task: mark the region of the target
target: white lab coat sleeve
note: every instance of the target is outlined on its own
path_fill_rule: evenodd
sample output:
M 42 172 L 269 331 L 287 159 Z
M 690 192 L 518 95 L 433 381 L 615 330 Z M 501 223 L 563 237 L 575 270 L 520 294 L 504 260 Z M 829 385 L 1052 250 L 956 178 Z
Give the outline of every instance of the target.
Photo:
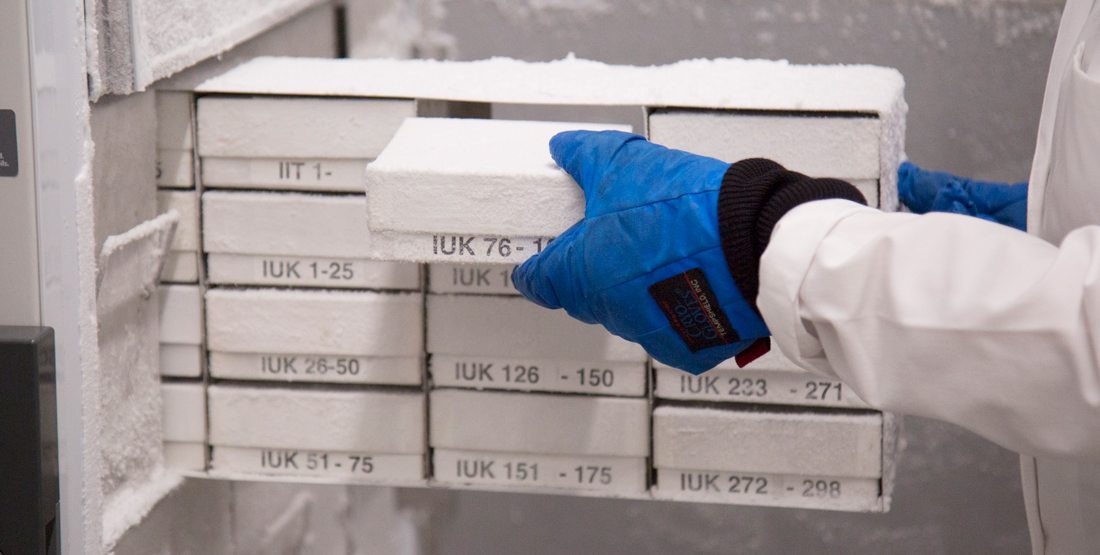
M 1100 370 L 1097 341 L 1100 330 L 1100 226 L 1087 226 L 1071 232 L 1059 247 L 1019 231 L 973 217 L 939 213 L 923 215 L 886 213 L 843 200 L 824 200 L 797 206 L 779 221 L 761 260 L 758 305 L 778 347 L 803 368 L 843 380 L 873 407 L 949 421 L 972 430 L 1008 448 L 1030 455 L 1074 456 L 1100 461 Z

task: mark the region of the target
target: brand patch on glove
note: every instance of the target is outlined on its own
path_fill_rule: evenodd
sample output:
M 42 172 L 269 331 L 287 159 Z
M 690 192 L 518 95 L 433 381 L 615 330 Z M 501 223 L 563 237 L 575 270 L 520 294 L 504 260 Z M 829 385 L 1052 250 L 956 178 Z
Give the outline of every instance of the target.
M 648 290 L 669 321 L 672 327 L 685 342 L 692 353 L 705 349 L 739 342 L 740 338 L 720 306 L 701 268 L 695 268 L 651 285 Z

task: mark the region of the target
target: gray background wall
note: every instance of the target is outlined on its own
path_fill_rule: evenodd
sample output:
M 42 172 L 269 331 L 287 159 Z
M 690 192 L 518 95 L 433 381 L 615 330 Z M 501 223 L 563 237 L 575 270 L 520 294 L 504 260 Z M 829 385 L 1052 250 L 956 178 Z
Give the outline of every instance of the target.
M 880 515 L 657 502 L 631 502 L 567 497 L 334 486 L 310 486 L 191 481 L 161 504 L 150 518 L 120 541 L 116 553 L 308 553 L 479 554 L 672 553 L 686 555 L 720 553 L 793 554 L 870 553 L 887 554 L 1028 553 L 1029 547 L 1015 455 L 957 427 L 920 418 L 906 418 L 902 434 L 903 450 L 891 513 Z M 795 63 L 869 63 L 897 67 L 906 77 L 909 106 L 907 152 L 921 166 L 979 178 L 1016 181 L 1027 179 L 1049 59 L 1062 5 L 1055 0 L 638 0 L 348 0 L 350 54 L 354 56 L 436 57 L 468 60 L 500 55 L 529 60 L 551 60 L 573 52 L 579 57 L 626 64 L 661 64 L 692 57 L 785 58 Z M 497 116 L 620 121 L 638 124 L 636 112 L 625 110 L 549 110 L 517 106 L 494 106 Z

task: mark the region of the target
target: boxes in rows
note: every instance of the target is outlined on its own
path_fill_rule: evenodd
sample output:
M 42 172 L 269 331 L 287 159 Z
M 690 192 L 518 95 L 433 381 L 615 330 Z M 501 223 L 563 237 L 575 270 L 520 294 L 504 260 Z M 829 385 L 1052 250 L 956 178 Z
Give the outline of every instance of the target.
M 197 381 L 191 382 L 166 382 L 161 385 L 163 409 L 164 451 L 165 466 L 173 468 L 197 471 L 204 470 L 206 465 L 206 396 L 203 384 Z
M 564 312 L 548 310 L 516 296 L 431 295 L 427 296 L 427 342 L 432 380 L 435 386 L 636 396 L 646 396 L 646 354 L 641 347 L 609 333 L 602 326 L 586 324 L 573 319 Z
M 200 245 L 199 200 L 197 192 L 193 190 L 187 191 L 159 190 L 157 194 L 158 212 L 163 213 L 173 209 L 179 213 L 180 217 L 159 278 L 162 282 L 179 283 L 197 283 L 199 270 L 198 260 Z
M 823 377 L 803 370 L 788 359 L 779 350 L 774 349 L 740 369 L 732 358 L 701 375 L 692 375 L 654 360 L 655 396 L 659 398 L 692 401 L 708 401 L 858 408 L 869 408 L 867 404 L 850 388 L 839 380 Z
M 365 197 L 356 195 L 340 196 L 292 193 L 208 191 L 202 195 L 203 250 L 207 253 L 207 280 L 213 284 L 245 284 L 307 287 L 416 290 L 420 288 L 419 266 L 411 263 L 368 260 L 368 248 Z
M 645 493 L 647 486 L 650 411 L 647 399 L 439 389 L 430 392 L 430 444 L 433 454 L 434 481 L 442 484 L 483 489 L 582 490 L 614 495 L 635 495 Z
M 162 284 L 158 287 L 159 301 L 159 355 L 161 376 L 201 378 L 202 340 L 202 296 L 197 285 Z
M 897 138 L 903 135 L 902 122 L 885 120 L 872 112 L 852 112 L 848 113 L 694 110 L 670 109 L 654 110 L 648 117 L 649 140 L 669 147 L 719 159 L 731 163 L 748 158 L 769 158 L 790 169 L 813 177 L 830 177 L 849 181 L 863 193 L 870 206 L 879 206 L 879 179 L 883 172 L 895 172 L 897 167 L 884 167 L 882 160 L 896 160 Z M 898 128 L 883 129 L 891 124 Z
M 231 379 L 403 385 L 422 384 L 423 298 L 421 293 L 382 293 L 359 291 L 272 289 L 211 289 L 206 292 L 206 335 L 209 352 L 209 373 L 214 378 Z
M 203 83 L 198 89 L 207 94 L 240 95 L 235 98 L 208 96 L 199 100 L 199 147 L 203 158 L 276 156 L 274 152 L 258 153 L 272 145 L 296 140 L 299 128 L 281 120 L 319 122 L 302 126 L 304 142 L 320 145 L 343 143 L 345 110 L 334 110 L 336 117 L 304 109 L 307 103 L 380 102 L 368 97 L 449 99 L 483 103 L 664 107 L 647 120 L 653 140 L 684 149 L 668 131 L 677 124 L 662 121 L 664 110 L 673 119 L 692 109 L 721 118 L 682 118 L 680 128 L 697 140 L 746 145 L 738 140 L 748 136 L 768 147 L 718 154 L 732 162 L 745 156 L 771 156 L 799 171 L 854 180 L 885 209 L 896 209 L 895 173 L 903 150 L 906 107 L 903 97 L 904 81 L 896 70 L 866 66 L 803 66 L 757 60 L 699 60 L 660 67 L 594 66 L 580 62 L 533 64 L 494 61 L 422 63 L 418 61 L 259 59 Z M 551 161 L 546 149 L 549 138 L 556 132 L 590 125 L 426 117 L 408 118 L 366 171 L 371 214 L 372 251 L 381 259 L 433 262 L 520 262 L 581 217 L 584 205 L 578 190 Z M 245 97 L 256 93 L 321 96 L 335 93 L 360 99 L 302 99 Z M 223 103 L 255 101 L 255 116 Z M 297 103 L 305 117 L 292 116 L 297 109 L 259 103 Z M 304 72 L 325 78 L 288 80 L 285 75 Z M 237 150 L 216 152 L 215 140 L 234 145 Z M 206 129 L 208 118 L 228 131 L 220 134 Z M 836 164 L 836 169 L 808 164 L 820 160 Z M 404 115 L 413 115 L 413 101 L 405 101 Z M 312 180 L 322 168 L 310 167 Z
M 892 486 L 894 445 L 896 434 L 892 415 L 867 411 L 823 412 L 770 411 L 692 406 L 658 406 L 653 413 L 653 454 L 658 477 L 654 496 L 661 499 L 877 512 L 888 510 Z
M 405 484 L 423 483 L 425 456 L 425 401 L 422 392 L 331 390 L 318 388 L 252 387 L 229 385 L 211 385 L 208 389 L 212 475 L 269 475 L 334 482 Z
M 194 135 L 192 129 L 193 100 L 191 92 L 173 91 L 157 91 L 155 98 L 157 125 L 157 185 L 161 187 L 190 189 L 194 187 L 193 155 L 194 143 Z
M 416 116 L 416 102 L 412 100 L 370 99 L 350 99 L 262 96 L 204 96 L 197 102 L 198 144 L 204 186 L 210 188 L 270 188 L 314 191 L 363 192 L 365 165 L 380 154 L 404 119 Z
M 383 153 L 366 168 L 371 254 L 379 259 L 437 262 L 516 264 L 541 251 L 551 240 L 584 216 L 584 195 L 573 179 L 553 162 L 548 147 L 550 139 L 559 132 L 578 129 L 612 129 L 630 132 L 630 126 L 601 124 L 431 118 L 407 118 Z
M 519 263 L 544 248 L 549 240 L 584 216 L 584 198 L 577 186 L 549 157 L 547 143 L 556 133 L 573 129 L 599 129 L 591 124 L 514 121 L 411 118 L 404 123 L 380 157 L 366 168 L 372 251 L 378 258 L 434 262 Z M 662 110 L 649 115 L 649 131 L 652 142 L 734 162 L 747 157 L 765 156 L 817 177 L 835 177 L 851 180 L 875 206 L 882 195 L 888 208 L 897 194 L 878 189 L 894 187 L 903 123 L 900 118 L 882 119 L 875 113 L 796 113 Z M 623 126 L 601 126 L 627 131 Z

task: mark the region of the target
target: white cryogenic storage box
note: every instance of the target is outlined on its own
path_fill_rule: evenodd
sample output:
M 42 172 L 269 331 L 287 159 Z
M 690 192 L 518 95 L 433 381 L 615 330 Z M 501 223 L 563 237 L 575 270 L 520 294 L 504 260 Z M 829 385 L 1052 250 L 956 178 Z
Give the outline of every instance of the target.
M 157 125 L 157 186 L 165 188 L 188 189 L 194 188 L 193 158 L 194 154 L 194 134 L 192 128 L 192 93 L 183 91 L 156 91 L 155 98 Z
M 850 388 L 841 381 L 820 376 L 805 371 L 794 364 L 777 349 L 774 349 L 740 369 L 732 358 L 701 375 L 693 375 L 657 362 L 653 362 L 655 381 L 654 395 L 659 398 L 692 401 L 710 401 L 860 408 L 870 408 Z
M 645 493 L 647 485 L 650 410 L 647 399 L 570 395 L 558 395 L 440 389 L 430 392 L 430 444 L 433 449 L 434 481 L 449 485 L 512 489 L 534 489 L 585 490 L 625 495 Z
M 203 307 L 201 291 L 197 285 L 162 284 L 158 288 L 159 297 L 160 371 L 162 376 L 197 378 L 201 376 L 202 339 L 202 315 Z
M 562 311 L 549 311 L 516 296 L 431 295 L 427 297 L 427 349 L 431 356 L 432 379 L 435 386 L 462 387 L 638 396 L 646 396 L 646 354 L 641 347 L 613 335 L 600 326 L 585 324 L 573 319 Z
M 381 293 L 362 291 L 337 291 L 257 289 L 211 289 L 206 292 L 207 332 L 211 376 L 217 378 L 277 381 L 297 381 L 372 384 L 415 385 L 421 383 L 421 365 L 423 349 L 423 296 L 419 293 Z
M 385 289 L 415 290 L 420 288 L 420 271 L 416 264 L 369 260 L 365 199 L 360 195 L 326 195 L 283 192 L 248 192 L 208 191 L 203 194 L 203 247 L 207 255 L 207 280 L 213 284 L 244 284 L 304 287 Z
M 199 265 L 200 233 L 198 193 L 194 190 L 185 191 L 166 189 L 157 191 L 158 213 L 164 213 L 173 208 L 179 213 L 180 217 L 161 272 L 160 278 L 162 282 L 179 283 L 198 283 Z
M 206 465 L 206 395 L 202 383 L 197 381 L 171 382 L 162 383 L 161 388 L 163 404 L 164 448 L 165 466 L 184 470 L 203 471 Z
M 363 193 L 364 166 L 381 152 L 404 119 L 416 115 L 416 102 L 411 100 L 305 98 L 301 97 L 223 97 L 211 96 L 198 99 L 199 152 L 204 186 L 213 188 L 280 189 Z
M 732 163 L 743 159 L 760 157 L 774 160 L 788 169 L 814 177 L 830 177 L 849 181 L 863 193 L 870 206 L 879 206 L 879 177 L 883 170 L 881 158 L 884 141 L 897 140 L 875 112 L 852 112 L 848 113 L 796 111 L 736 111 L 661 109 L 650 114 L 648 119 L 649 137 L 655 143 Z
M 425 396 L 418 392 L 342 390 L 317 388 L 257 387 L 212 385 L 208 388 L 210 421 L 211 475 L 250 475 L 291 476 L 297 479 L 323 481 L 415 485 L 424 481 Z
M 382 154 L 367 167 L 368 220 L 371 255 L 379 259 L 471 263 L 519 263 L 542 250 L 550 240 L 583 217 L 584 195 L 572 178 L 554 163 L 547 148 L 550 138 L 560 132 L 579 129 L 632 131 L 628 126 L 574 123 L 430 118 L 410 118 L 404 122 Z
M 657 478 L 656 497 L 664 499 L 880 512 L 888 509 L 892 487 L 895 430 L 892 416 L 870 411 L 816 412 L 742 408 L 731 405 L 722 408 L 693 406 L 658 406 L 653 413 L 653 452 Z

